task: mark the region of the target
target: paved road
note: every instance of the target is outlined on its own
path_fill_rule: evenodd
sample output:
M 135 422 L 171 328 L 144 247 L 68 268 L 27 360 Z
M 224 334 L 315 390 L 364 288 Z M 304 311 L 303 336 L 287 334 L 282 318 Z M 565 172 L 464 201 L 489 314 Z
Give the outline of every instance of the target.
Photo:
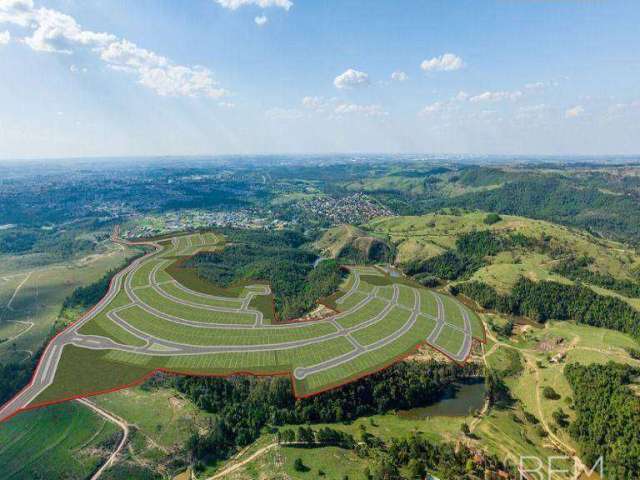
M 320 363 L 295 369 L 294 376 L 298 379 L 344 364 L 368 352 L 382 348 L 398 339 L 412 328 L 420 315 L 429 317 L 436 321 L 436 327 L 426 339 L 430 343 L 435 343 L 446 322 L 443 302 L 439 295 L 432 292 L 437 302 L 438 310 L 436 319 L 421 311 L 420 296 L 417 290 L 413 288 L 414 298 L 413 308 L 398 304 L 399 288 L 394 284 L 392 298 L 388 300 L 377 295 L 379 288 L 375 288 L 362 301 L 343 312 L 313 323 L 324 323 L 333 326 L 334 332 L 308 339 L 282 342 L 276 344 L 199 346 L 180 343 L 156 337 L 138 329 L 123 319 L 120 313 L 128 308 L 135 306 L 161 319 L 190 327 L 224 329 L 255 329 L 308 328 L 311 324 L 302 322 L 283 325 L 265 325 L 261 312 L 249 308 L 250 300 L 257 295 L 270 295 L 270 289 L 263 285 L 248 287 L 248 291 L 238 307 L 221 307 L 180 299 L 163 290 L 157 279 L 157 273 L 163 262 L 151 270 L 148 277 L 150 286 L 137 288 L 153 288 L 159 295 L 172 302 L 200 309 L 231 313 L 254 314 L 256 319 L 252 324 L 215 323 L 195 321 L 167 314 L 145 303 L 132 286 L 132 273 L 148 262 L 175 250 L 178 243 L 174 237 L 169 251 L 155 242 L 146 242 L 156 250 L 138 259 L 114 276 L 107 294 L 97 305 L 77 322 L 60 333 L 48 344 L 34 373 L 32 381 L 15 397 L 0 408 L 0 422 L 26 407 L 53 382 L 59 361 L 66 345 L 73 345 L 84 348 L 98 350 L 108 349 L 155 356 L 195 355 L 235 352 L 257 352 L 290 349 L 321 343 L 344 336 L 354 348 L 350 352 Z M 144 346 L 122 345 L 106 337 L 80 334 L 79 330 L 94 317 L 104 311 L 122 288 L 131 299 L 130 304 L 107 311 L 107 317 L 122 328 L 145 342 Z M 400 329 L 370 345 L 364 346 L 357 342 L 351 334 L 383 320 L 394 307 L 404 308 L 411 311 L 410 317 Z M 342 327 L 339 320 L 362 308 L 375 298 L 382 300 L 387 304 L 374 317 L 349 328 Z M 463 310 L 465 340 L 459 351 L 450 354 L 455 360 L 462 361 L 469 353 L 472 341 L 468 314 Z M 229 300 L 225 297 L 217 297 L 193 291 L 175 282 L 176 286 L 198 298 Z M 341 303 L 355 292 L 360 284 L 360 274 L 353 270 L 354 282 L 349 292 L 341 298 Z
M 78 336 L 77 332 L 80 328 L 103 310 L 116 296 L 121 286 L 124 276 L 136 269 L 155 252 L 133 262 L 126 268 L 114 276 L 107 294 L 100 300 L 97 305 L 77 322 L 54 337 L 46 347 L 34 372 L 31 382 L 12 399 L 0 408 L 0 421 L 7 419 L 26 407 L 53 382 L 54 376 L 65 345 L 72 343 L 73 338 Z M 160 245 L 151 243 L 160 250 Z

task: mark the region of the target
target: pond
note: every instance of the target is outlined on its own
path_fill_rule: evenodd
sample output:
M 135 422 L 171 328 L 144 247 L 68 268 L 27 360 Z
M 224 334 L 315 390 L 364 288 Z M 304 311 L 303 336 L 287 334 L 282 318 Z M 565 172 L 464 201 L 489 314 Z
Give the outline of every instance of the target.
M 461 417 L 469 415 L 473 411 L 480 410 L 484 404 L 486 388 L 483 378 L 465 380 L 453 385 L 445 394 L 442 400 L 430 406 L 401 411 L 397 414 L 402 418 L 414 420 L 437 416 L 456 417 Z

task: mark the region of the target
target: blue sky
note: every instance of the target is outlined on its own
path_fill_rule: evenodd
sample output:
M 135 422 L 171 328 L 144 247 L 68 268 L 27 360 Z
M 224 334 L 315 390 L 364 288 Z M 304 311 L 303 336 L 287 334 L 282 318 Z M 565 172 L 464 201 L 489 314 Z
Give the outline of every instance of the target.
M 0 158 L 251 153 L 406 152 L 498 154 L 640 154 L 640 5 L 637 1 L 539 0 L 460 1 L 398 0 L 135 0 L 0 0 Z

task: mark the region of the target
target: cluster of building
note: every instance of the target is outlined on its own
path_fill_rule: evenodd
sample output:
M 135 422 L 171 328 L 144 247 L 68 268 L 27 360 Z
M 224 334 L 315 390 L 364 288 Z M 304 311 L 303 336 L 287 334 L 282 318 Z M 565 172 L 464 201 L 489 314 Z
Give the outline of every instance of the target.
M 366 195 L 362 193 L 355 193 L 355 194 L 339 198 L 328 196 L 320 196 L 305 200 L 299 203 L 299 208 L 304 209 L 307 213 L 327 220 L 334 224 L 357 224 L 364 223 L 375 217 L 386 216 L 392 216 L 393 214 L 390 210 L 371 199 Z
M 287 226 L 287 222 L 280 220 L 272 220 L 259 216 L 251 210 L 216 211 L 196 210 L 187 210 L 176 212 L 170 212 L 159 215 L 147 215 L 131 222 L 122 233 L 123 237 L 129 239 L 161 235 L 169 233 L 207 228 L 222 227 L 253 229 L 280 229 Z

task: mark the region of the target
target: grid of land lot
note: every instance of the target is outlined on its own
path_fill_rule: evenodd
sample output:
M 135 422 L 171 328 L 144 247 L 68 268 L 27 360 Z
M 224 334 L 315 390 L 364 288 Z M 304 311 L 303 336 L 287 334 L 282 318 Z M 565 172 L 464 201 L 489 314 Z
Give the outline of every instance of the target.
M 269 285 L 246 285 L 225 291 L 214 285 L 209 293 L 205 288 L 192 288 L 172 275 L 171 264 L 207 248 L 224 248 L 220 237 L 210 233 L 179 236 L 154 243 L 155 251 L 136 261 L 116 277 L 106 298 L 88 315 L 62 335 L 63 342 L 44 373 L 40 388 L 30 406 L 118 388 L 136 381 L 158 369 L 180 373 L 223 375 L 238 373 L 291 375 L 297 396 L 310 395 L 342 384 L 391 364 L 423 343 L 428 343 L 460 363 L 469 355 L 473 340 L 484 341 L 484 329 L 477 315 L 452 297 L 415 285 L 403 278 L 390 276 L 375 266 L 349 267 L 348 276 L 331 301 L 336 313 L 319 320 L 278 324 L 272 322 Z

